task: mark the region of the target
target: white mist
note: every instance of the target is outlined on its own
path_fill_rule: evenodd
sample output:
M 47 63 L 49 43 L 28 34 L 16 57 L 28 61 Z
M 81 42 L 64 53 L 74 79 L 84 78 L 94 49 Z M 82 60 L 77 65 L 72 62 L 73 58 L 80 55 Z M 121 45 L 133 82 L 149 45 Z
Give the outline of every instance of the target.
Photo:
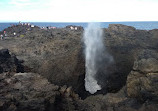
M 85 64 L 86 68 L 85 83 L 85 87 L 86 91 L 88 91 L 92 94 L 93 94 L 98 91 L 96 90 L 101 90 L 101 86 L 99 85 L 98 84 L 96 79 L 95 78 L 96 75 L 99 69 L 97 66 L 97 63 L 96 63 L 98 59 L 102 60 L 102 55 L 101 55 L 104 51 L 104 47 L 102 33 L 103 33 L 99 23 L 89 23 L 87 28 L 85 30 L 84 35 L 83 39 L 84 37 L 85 51 L 85 62 L 86 62 Z

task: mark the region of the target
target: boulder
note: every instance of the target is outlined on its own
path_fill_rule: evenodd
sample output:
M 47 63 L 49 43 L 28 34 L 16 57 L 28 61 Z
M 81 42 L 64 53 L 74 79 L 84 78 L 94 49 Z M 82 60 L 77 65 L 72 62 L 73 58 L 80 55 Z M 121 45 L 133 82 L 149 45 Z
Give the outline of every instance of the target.
M 109 25 L 108 29 L 110 33 L 115 35 L 118 34 L 122 34 L 126 36 L 135 36 L 136 30 L 134 27 L 124 25 L 120 24 L 109 24 Z
M 137 98 L 144 101 L 145 100 L 158 100 L 158 82 L 157 84 L 158 78 L 158 60 L 154 58 L 150 58 L 146 59 L 142 59 L 134 62 L 133 70 L 130 73 L 127 78 L 127 92 L 128 96 L 133 98 Z

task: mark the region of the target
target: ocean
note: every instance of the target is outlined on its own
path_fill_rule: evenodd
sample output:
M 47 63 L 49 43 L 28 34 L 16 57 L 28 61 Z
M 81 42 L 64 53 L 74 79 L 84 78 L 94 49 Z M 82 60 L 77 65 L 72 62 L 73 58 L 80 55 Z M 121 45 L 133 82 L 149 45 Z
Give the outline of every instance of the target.
M 158 21 L 154 21 L 156 22 L 101 22 L 101 27 L 104 28 L 108 28 L 109 24 L 121 24 L 129 26 L 132 26 L 136 28 L 137 29 L 143 30 L 147 30 L 158 29 Z M 64 27 L 68 25 L 72 25 L 81 26 L 85 28 L 88 24 L 89 23 L 84 22 L 86 23 L 62 23 L 46 22 L 29 22 L 32 24 L 36 25 L 40 27 L 44 27 L 51 26 L 60 28 Z M 7 22 L 9 23 L 0 23 L 0 31 L 1 31 L 6 28 L 14 24 L 14 25 L 18 24 L 17 22 L 11 23 Z

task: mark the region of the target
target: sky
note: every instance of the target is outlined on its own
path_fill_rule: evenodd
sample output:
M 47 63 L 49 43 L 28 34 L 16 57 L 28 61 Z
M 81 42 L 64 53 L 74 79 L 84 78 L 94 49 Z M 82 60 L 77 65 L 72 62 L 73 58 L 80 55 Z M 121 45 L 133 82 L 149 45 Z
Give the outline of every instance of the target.
M 132 21 L 158 21 L 158 0 L 0 0 L 0 22 L 16 22 L 20 21 L 24 22 L 111 22 Z

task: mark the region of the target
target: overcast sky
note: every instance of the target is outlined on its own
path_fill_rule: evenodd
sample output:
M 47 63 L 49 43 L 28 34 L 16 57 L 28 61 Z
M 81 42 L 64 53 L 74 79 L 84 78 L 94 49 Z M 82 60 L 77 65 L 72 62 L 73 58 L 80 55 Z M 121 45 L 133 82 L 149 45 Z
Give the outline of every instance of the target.
M 158 21 L 158 0 L 0 0 L 0 22 L 8 22 L 12 21 L 16 22 L 20 21 L 37 22 L 102 22 L 133 21 Z

